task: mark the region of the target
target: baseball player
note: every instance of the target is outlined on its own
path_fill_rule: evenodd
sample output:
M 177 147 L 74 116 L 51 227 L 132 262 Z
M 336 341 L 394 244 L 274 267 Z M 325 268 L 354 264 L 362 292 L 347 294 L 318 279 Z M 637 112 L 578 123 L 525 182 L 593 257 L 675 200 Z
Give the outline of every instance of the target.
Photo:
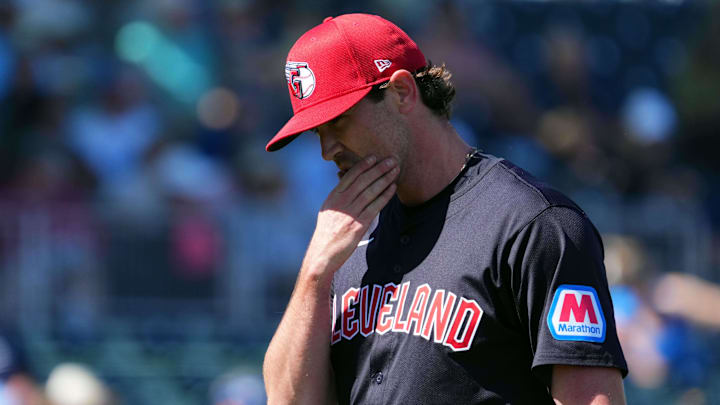
M 301 36 L 289 52 L 285 70 L 294 115 L 267 145 L 267 151 L 278 150 L 304 131 L 313 130 L 320 138 L 323 158 L 338 165 L 339 181 L 322 206 L 286 312 L 268 348 L 264 364 L 264 377 L 270 403 L 327 404 L 625 404 L 622 378 L 628 371 L 616 334 L 613 311 L 603 264 L 603 246 L 596 230 L 579 206 L 511 163 L 467 146 L 449 123 L 450 105 L 454 91 L 445 67 L 431 66 L 413 41 L 398 27 L 377 15 L 351 14 L 327 19 Z

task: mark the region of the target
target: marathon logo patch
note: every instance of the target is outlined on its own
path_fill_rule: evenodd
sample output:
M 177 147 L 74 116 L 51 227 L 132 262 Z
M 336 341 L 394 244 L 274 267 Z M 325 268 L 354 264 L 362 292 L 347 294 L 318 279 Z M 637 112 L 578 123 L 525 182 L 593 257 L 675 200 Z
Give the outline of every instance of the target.
M 595 289 L 589 286 L 573 285 L 561 285 L 556 290 L 547 319 L 548 326 L 554 338 L 558 340 L 578 341 L 601 342 L 605 340 L 606 325 L 604 315 Z

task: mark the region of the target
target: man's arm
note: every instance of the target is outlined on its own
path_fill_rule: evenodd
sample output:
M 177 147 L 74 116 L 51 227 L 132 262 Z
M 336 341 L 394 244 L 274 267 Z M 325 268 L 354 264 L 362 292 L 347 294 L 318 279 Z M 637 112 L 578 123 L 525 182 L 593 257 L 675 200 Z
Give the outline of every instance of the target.
M 551 394 L 557 405 L 625 405 L 626 402 L 620 370 L 615 368 L 580 366 L 554 365 L 552 375 Z
M 351 255 L 373 220 L 394 194 L 396 187 L 393 182 L 397 175 L 396 162 L 387 160 L 375 164 L 375 157 L 369 157 L 357 163 L 343 177 L 324 203 L 318 216 L 317 226 L 303 261 L 289 304 L 266 353 L 263 370 L 269 404 L 326 404 L 335 402 L 330 359 L 330 328 L 331 322 L 330 291 L 333 275 Z

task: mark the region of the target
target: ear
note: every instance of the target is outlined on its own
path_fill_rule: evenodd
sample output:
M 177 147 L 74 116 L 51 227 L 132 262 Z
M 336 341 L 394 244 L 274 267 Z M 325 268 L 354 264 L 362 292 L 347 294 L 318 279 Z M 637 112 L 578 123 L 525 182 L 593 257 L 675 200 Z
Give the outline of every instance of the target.
M 399 113 L 406 114 L 413 110 L 418 101 L 420 96 L 418 87 L 412 74 L 408 71 L 404 69 L 400 69 L 393 73 L 389 81 L 389 87 L 395 95 L 394 99 L 396 103 Z

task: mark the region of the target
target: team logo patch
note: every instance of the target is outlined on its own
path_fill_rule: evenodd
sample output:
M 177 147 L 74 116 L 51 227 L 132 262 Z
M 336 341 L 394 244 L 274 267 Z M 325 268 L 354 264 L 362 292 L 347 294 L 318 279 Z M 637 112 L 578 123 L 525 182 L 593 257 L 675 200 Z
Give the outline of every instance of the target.
M 605 318 L 595 289 L 589 286 L 571 285 L 561 285 L 556 290 L 547 319 L 548 326 L 554 338 L 558 340 L 601 342 L 605 341 L 606 325 Z
M 314 91 L 316 83 L 314 74 L 307 62 L 293 62 L 287 61 L 285 68 L 285 76 L 292 94 L 299 99 L 304 99 L 310 96 Z
M 382 72 L 391 66 L 392 62 L 389 60 L 374 60 L 374 62 L 380 73 L 381 72 Z

